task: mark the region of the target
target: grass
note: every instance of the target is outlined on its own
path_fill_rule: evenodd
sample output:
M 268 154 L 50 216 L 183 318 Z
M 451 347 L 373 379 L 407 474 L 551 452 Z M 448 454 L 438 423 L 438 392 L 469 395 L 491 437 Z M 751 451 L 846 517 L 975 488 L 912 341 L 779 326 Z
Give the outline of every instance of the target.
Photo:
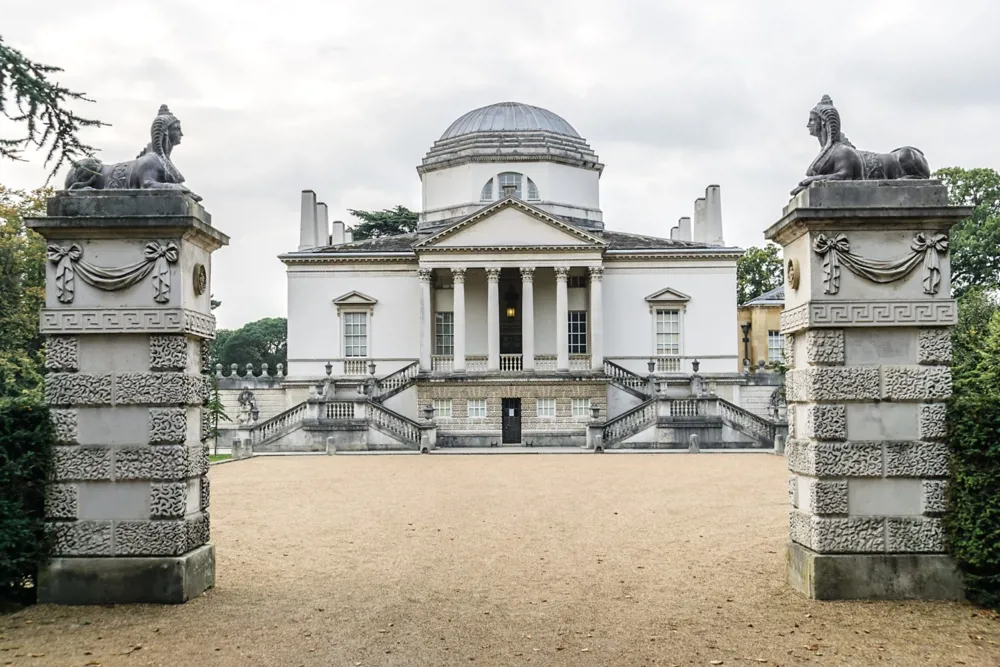
M 232 459 L 231 454 L 211 454 L 209 457 L 210 463 L 218 462 Z

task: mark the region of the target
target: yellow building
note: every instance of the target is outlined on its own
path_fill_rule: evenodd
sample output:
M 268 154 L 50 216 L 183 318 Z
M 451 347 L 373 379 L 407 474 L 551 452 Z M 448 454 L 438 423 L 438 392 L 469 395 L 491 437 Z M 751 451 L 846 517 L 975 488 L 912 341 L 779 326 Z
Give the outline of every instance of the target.
M 777 363 L 783 363 L 784 336 L 780 333 L 780 316 L 784 306 L 784 285 L 763 294 L 738 307 L 738 328 L 737 332 L 740 368 L 758 367 L 761 361 L 768 366 Z

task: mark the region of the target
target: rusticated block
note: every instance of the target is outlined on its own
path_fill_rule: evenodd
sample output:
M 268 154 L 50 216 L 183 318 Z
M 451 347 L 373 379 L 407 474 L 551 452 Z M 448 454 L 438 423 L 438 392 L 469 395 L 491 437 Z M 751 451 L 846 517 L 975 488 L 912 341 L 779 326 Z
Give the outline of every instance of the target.
M 150 488 L 150 516 L 155 519 L 162 518 L 183 518 L 186 512 L 187 504 L 187 493 L 188 485 L 186 481 L 177 481 L 179 482 L 153 483 Z
M 952 342 L 950 330 L 945 328 L 920 330 L 918 338 L 918 364 L 950 364 L 952 360 Z
M 187 437 L 187 413 L 186 408 L 150 408 L 149 413 L 149 443 L 154 444 L 185 444 Z
M 844 365 L 846 356 L 845 351 L 845 338 L 843 330 L 835 329 L 814 329 L 806 332 L 806 359 L 809 364 L 826 365 Z
M 919 401 L 947 399 L 951 395 L 952 385 L 951 369 L 946 366 L 923 367 L 907 366 L 888 366 L 883 368 L 884 380 L 884 386 L 882 398 L 895 401 Z
M 149 358 L 151 370 L 166 371 L 182 371 L 187 369 L 188 363 L 188 341 L 184 335 L 151 335 L 150 340 Z
M 882 443 L 872 442 L 833 442 L 794 440 L 788 440 L 786 451 L 789 469 L 793 472 L 815 477 L 882 477 L 884 466 L 883 458 L 884 448 Z
M 55 373 L 51 373 L 45 376 L 45 388 L 44 392 L 45 402 L 51 406 L 60 405 L 109 405 L 112 401 L 112 376 L 107 374 Z
M 199 514 L 186 520 L 187 534 L 186 550 L 189 551 L 208 543 L 210 539 L 210 518 L 208 512 L 204 511 Z
M 45 364 L 46 369 L 50 371 L 69 371 L 74 372 L 79 370 L 79 354 L 78 339 L 74 336 L 52 336 L 47 339 L 45 346 L 46 359 Z
M 152 405 L 157 404 L 185 404 L 194 405 L 201 404 L 204 399 L 204 381 L 201 375 L 189 375 L 184 373 L 163 372 L 159 373 L 121 373 L 116 377 L 115 390 L 116 403 L 123 404 Z
M 200 508 L 202 511 L 207 510 L 210 504 L 210 480 L 208 475 L 202 475 L 200 482 Z
M 789 520 L 790 539 L 819 553 L 877 553 L 885 551 L 885 518 L 849 517 L 845 518 L 812 516 L 798 510 L 792 510 Z
M 920 406 L 919 419 L 919 430 L 920 438 L 926 440 L 941 440 L 945 438 L 947 434 L 946 422 L 947 414 L 947 406 L 943 403 L 924 405 Z
M 54 539 L 54 556 L 112 556 L 112 521 L 72 521 L 50 523 L 49 527 Z
M 889 539 L 888 551 L 898 553 L 942 553 L 946 551 L 945 536 L 941 520 L 937 518 L 888 518 L 887 522 Z
M 865 401 L 877 400 L 880 395 L 880 376 L 878 367 L 855 366 L 857 367 L 827 367 L 796 369 L 788 371 L 786 375 L 786 394 L 788 402 L 814 402 Z
M 55 433 L 56 443 L 63 445 L 78 444 L 78 411 L 72 408 L 64 409 L 54 408 L 50 410 L 50 418 L 53 424 Z
M 823 440 L 845 440 L 847 436 L 847 411 L 845 405 L 809 405 L 805 410 L 805 432 L 802 437 Z
M 942 477 L 948 474 L 948 452 L 947 447 L 944 443 L 934 442 L 901 442 L 886 444 L 886 476 L 905 477 Z
M 180 480 L 187 477 L 188 459 L 188 448 L 181 446 L 156 446 L 140 448 L 122 448 L 115 451 L 115 478 L 119 480 Z
M 97 447 L 58 447 L 53 450 L 53 471 L 54 479 L 58 481 L 85 480 L 110 480 L 112 469 L 112 449 Z
M 943 480 L 922 480 L 923 494 L 923 514 L 928 515 L 934 515 L 943 514 L 946 509 L 946 482 Z
M 789 538 L 793 541 L 805 546 L 811 548 L 811 516 L 805 513 L 794 509 L 789 513 Z
M 188 464 L 185 477 L 198 477 L 207 474 L 210 462 L 208 446 L 199 444 L 188 448 Z
M 787 477 L 789 501 L 792 507 L 797 508 L 799 504 L 798 501 L 798 476 L 793 474 Z
M 49 483 L 46 488 L 45 505 L 45 515 L 47 519 L 68 519 L 73 520 L 77 519 L 78 503 L 78 488 L 73 484 Z
M 185 520 L 150 520 L 148 521 L 118 521 L 115 525 L 115 553 L 120 556 L 167 556 L 180 555 L 186 551 L 188 529 Z
M 815 480 L 810 482 L 810 504 L 813 514 L 825 515 L 848 514 L 848 486 L 846 481 L 835 481 Z

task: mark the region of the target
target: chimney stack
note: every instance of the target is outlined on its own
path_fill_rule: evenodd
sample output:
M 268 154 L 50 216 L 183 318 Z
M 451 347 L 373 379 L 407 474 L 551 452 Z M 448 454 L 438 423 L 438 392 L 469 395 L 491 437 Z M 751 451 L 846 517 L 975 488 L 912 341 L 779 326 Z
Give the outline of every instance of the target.
M 303 190 L 301 194 L 301 210 L 299 251 L 313 248 L 318 245 L 318 241 L 316 237 L 316 194 L 310 190 Z
M 329 242 L 328 206 L 324 203 L 316 203 L 316 246 L 326 246 Z
M 694 207 L 694 212 L 692 228 L 692 235 L 690 240 L 697 242 L 701 242 L 705 241 L 706 206 L 706 199 L 703 197 L 695 200 Z
M 331 240 L 331 245 L 337 245 L 345 242 L 345 224 L 341 221 L 335 221 L 332 223 Z
M 353 241 L 353 231 L 350 229 L 345 229 L 344 236 L 344 242 L 347 243 L 352 243 Z
M 704 241 L 711 244 L 724 245 L 723 234 L 721 200 L 721 188 L 717 185 L 709 185 L 706 190 L 705 231 L 705 236 Z
M 678 240 L 688 241 L 692 241 L 692 225 L 690 217 L 685 216 L 680 218 L 678 223 L 679 229 Z

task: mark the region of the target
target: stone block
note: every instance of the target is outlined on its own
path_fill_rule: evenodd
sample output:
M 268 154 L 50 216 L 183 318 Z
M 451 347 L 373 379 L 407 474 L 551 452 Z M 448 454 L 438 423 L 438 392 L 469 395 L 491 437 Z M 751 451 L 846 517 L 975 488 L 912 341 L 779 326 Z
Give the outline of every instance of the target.
M 877 400 L 880 395 L 880 376 L 878 367 L 823 367 L 817 368 L 793 369 L 786 373 L 786 394 L 788 402 L 820 402 L 865 401 Z
M 844 331 L 839 329 L 813 329 L 805 333 L 806 363 L 820 365 L 843 365 L 846 359 L 845 352 L 845 340 Z
M 947 416 L 947 406 L 943 403 L 933 404 L 921 405 L 919 409 L 919 438 L 923 440 L 943 440 L 947 434 L 946 420 Z
M 45 366 L 47 370 L 58 372 L 74 372 L 79 370 L 78 339 L 74 336 L 53 336 L 46 339 L 45 350 L 46 355 Z
M 922 514 L 922 502 L 923 492 L 920 480 L 907 478 L 866 478 L 864 479 L 851 479 L 847 482 L 849 489 L 848 497 L 849 515 L 854 516 L 918 516 Z
M 810 497 L 810 512 L 819 515 L 848 514 L 848 485 L 846 481 L 811 480 L 809 485 Z
M 126 406 L 118 405 L 113 407 L 87 407 L 78 409 L 78 442 L 83 445 L 135 446 L 148 444 L 150 421 L 149 408 L 142 406 Z
M 846 518 L 814 516 L 798 510 L 793 510 L 790 516 L 790 535 L 794 541 L 815 551 L 825 553 L 862 553 L 883 552 L 885 548 L 885 518 L 850 517 Z
M 883 387 L 882 398 L 894 401 L 915 401 L 942 400 L 947 399 L 951 394 L 952 386 L 951 369 L 945 366 L 922 367 L 916 366 L 888 366 L 883 368 Z
M 895 365 L 914 364 L 917 359 L 917 331 L 911 327 L 867 327 L 847 329 L 845 335 L 847 365 Z
M 122 448 L 115 451 L 115 480 L 181 480 L 187 478 L 189 451 L 185 446 L 155 446 L 138 448 Z
M 92 335 L 80 336 L 80 371 L 86 373 L 96 373 L 109 372 L 116 373 L 149 371 L 149 337 L 143 334 L 121 332 L 111 333 L 103 330 L 104 325 L 112 315 L 103 308 L 98 307 L 92 311 L 99 319 L 103 329 Z
M 793 509 L 789 515 L 789 535 L 791 540 L 797 543 L 809 546 L 812 540 L 811 533 L 811 516 L 804 512 Z
M 946 486 L 947 484 L 945 480 L 922 480 L 923 501 L 922 506 L 923 514 L 928 515 L 938 515 L 943 514 L 946 510 L 947 497 L 946 496 Z
M 110 480 L 112 471 L 112 450 L 100 447 L 88 447 L 74 446 L 72 447 L 58 447 L 53 452 L 53 479 L 59 481 L 84 480 Z
M 879 403 L 859 403 L 851 404 L 846 407 L 847 425 L 846 438 L 857 441 L 911 440 L 918 438 L 918 406 L 914 404 L 881 402 Z
M 184 520 L 147 520 L 145 521 L 123 521 L 115 522 L 114 534 L 115 538 L 115 556 L 168 556 L 179 555 L 188 551 L 187 546 L 188 528 Z
M 45 383 L 44 396 L 46 403 L 52 406 L 93 405 L 110 405 L 112 401 L 112 376 L 108 374 L 60 373 L 50 373 L 45 376 Z
M 948 472 L 948 449 L 944 443 L 934 442 L 917 442 L 886 443 L 886 464 L 885 475 L 892 477 L 945 477 Z
M 49 523 L 50 531 L 54 539 L 54 556 L 112 556 L 112 521 L 71 521 Z
M 54 427 L 56 443 L 62 445 L 78 444 L 78 413 L 76 409 L 68 408 L 54 408 L 50 410 L 50 417 Z
M 795 473 L 816 477 L 881 477 L 884 469 L 884 447 L 882 443 L 874 442 L 830 442 L 799 440 L 788 440 L 786 452 L 789 470 Z
M 888 548 L 889 552 L 906 553 L 944 553 L 946 549 L 945 536 L 941 520 L 937 518 L 888 518 L 887 522 L 889 541 Z
M 54 519 L 73 520 L 77 519 L 78 501 L 77 488 L 75 484 L 51 483 L 46 486 L 45 507 L 45 515 L 47 519 Z
M 200 493 L 200 509 L 204 511 L 208 509 L 210 504 L 210 479 L 208 475 L 201 476 Z
M 198 515 L 188 518 L 185 523 L 186 527 L 186 549 L 189 551 L 208 543 L 210 538 L 210 517 L 208 512 L 200 512 Z
M 199 477 L 208 473 L 209 466 L 209 450 L 208 445 L 198 445 L 188 447 L 187 465 L 185 477 Z
M 170 518 L 183 518 L 186 513 L 188 500 L 187 500 L 188 484 L 185 480 L 175 482 L 153 483 L 150 488 L 150 517 L 155 519 Z
M 141 481 L 95 482 L 82 482 L 78 484 L 79 507 L 78 513 L 81 520 L 112 520 L 149 519 L 149 482 Z
M 159 371 L 182 371 L 187 369 L 189 361 L 188 341 L 185 335 L 151 335 L 149 345 L 149 364 L 150 370 Z
M 919 331 L 918 344 L 918 363 L 931 365 L 938 364 L 950 365 L 952 360 L 952 341 L 950 328 L 936 328 L 934 329 L 923 329 Z
M 799 475 L 790 474 L 787 479 L 789 502 L 793 508 L 797 508 L 799 505 L 798 499 Z
M 187 440 L 187 408 L 149 408 L 149 442 L 154 445 L 165 444 L 185 444 Z
M 847 407 L 843 405 L 807 405 L 805 409 L 805 429 L 801 437 L 822 440 L 845 440 L 847 436 Z
M 158 373 L 121 373 L 115 377 L 115 396 L 117 404 L 152 405 L 197 405 L 202 403 L 205 397 L 204 380 L 201 375 L 190 375 L 183 373 L 162 372 Z

